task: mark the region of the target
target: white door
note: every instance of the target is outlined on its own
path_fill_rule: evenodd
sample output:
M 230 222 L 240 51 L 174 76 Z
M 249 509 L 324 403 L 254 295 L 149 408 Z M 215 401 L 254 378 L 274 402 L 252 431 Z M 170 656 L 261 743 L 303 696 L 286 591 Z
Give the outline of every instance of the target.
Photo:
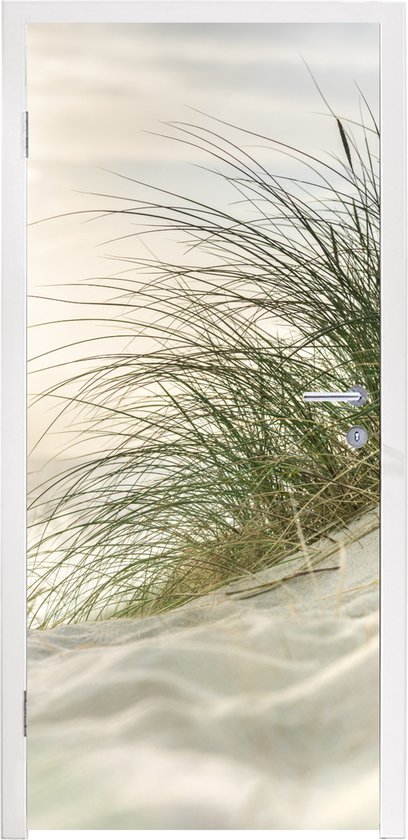
M 397 36 L 400 9 L 360 17 L 354 5 L 332 21 L 282 19 L 282 6 L 270 3 L 266 16 L 243 18 L 232 3 L 231 15 L 166 19 L 162 5 L 146 20 L 136 3 L 129 18 L 50 21 L 46 14 L 26 21 L 27 347 L 16 329 L 17 307 L 25 302 L 10 292 L 12 252 L 5 249 L 5 478 L 10 481 L 11 460 L 19 466 L 4 510 L 5 760 L 15 775 L 3 775 L 5 836 L 24 836 L 24 743 L 20 731 L 24 703 L 16 715 L 12 692 L 24 688 L 24 636 L 17 606 L 27 603 L 28 826 L 36 829 L 380 829 L 382 836 L 404 836 L 404 403 L 403 229 L 395 208 L 405 206 L 395 163 L 403 161 L 403 131 L 394 107 L 401 101 L 402 73 L 391 60 L 402 48 Z M 22 499 L 24 454 L 21 442 L 11 451 L 11 420 L 22 420 L 23 394 L 16 397 L 27 364 L 27 503 Z M 27 517 L 27 592 L 9 566 L 10 548 L 25 562 L 25 543 L 10 532 L 11 504 Z M 12 324 L 19 365 L 11 382 L 10 334 Z M 10 45 L 17 20 L 7 3 Z M 20 619 L 14 647 L 7 636 Z

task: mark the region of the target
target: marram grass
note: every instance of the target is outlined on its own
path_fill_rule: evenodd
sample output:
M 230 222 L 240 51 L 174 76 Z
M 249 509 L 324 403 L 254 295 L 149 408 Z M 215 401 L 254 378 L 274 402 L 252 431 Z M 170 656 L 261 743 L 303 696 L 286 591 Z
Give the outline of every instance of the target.
M 134 272 L 88 284 L 109 287 L 120 303 L 117 316 L 111 318 L 111 336 L 126 334 L 133 339 L 123 353 L 106 352 L 90 358 L 84 341 L 84 367 L 45 392 L 41 397 L 68 395 L 65 405 L 82 411 L 81 435 L 88 437 L 91 456 L 35 490 L 31 499 L 32 537 L 30 551 L 30 620 L 39 627 L 109 617 L 142 616 L 173 608 L 216 587 L 283 561 L 300 549 L 299 532 L 308 545 L 378 504 L 379 388 L 379 234 L 378 129 L 366 102 L 361 126 L 334 117 L 342 155 L 321 160 L 263 136 L 199 115 L 190 123 L 169 124 L 168 135 L 209 154 L 210 167 L 239 198 L 226 209 L 159 189 L 146 201 L 145 186 L 127 178 L 128 200 L 107 195 L 108 213 L 130 215 L 144 233 L 151 228 L 157 235 L 177 234 L 185 244 L 185 256 L 179 265 L 156 258 L 128 257 Z M 347 405 L 304 404 L 303 391 L 348 389 L 353 383 L 365 386 L 370 400 L 361 410 Z M 246 149 L 249 142 L 269 148 L 272 162 L 276 150 L 296 159 L 297 178 L 277 176 Z M 356 452 L 345 444 L 344 434 L 354 422 L 366 425 L 370 442 Z

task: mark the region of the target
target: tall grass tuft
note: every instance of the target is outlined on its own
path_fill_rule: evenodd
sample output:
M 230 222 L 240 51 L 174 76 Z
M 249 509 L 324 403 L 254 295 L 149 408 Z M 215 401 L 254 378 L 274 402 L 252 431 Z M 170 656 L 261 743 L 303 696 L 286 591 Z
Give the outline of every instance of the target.
M 84 368 L 46 390 L 42 397 L 71 393 L 65 404 L 83 410 L 82 432 L 96 449 L 90 457 L 34 490 L 31 503 L 33 526 L 30 561 L 30 618 L 39 627 L 109 617 L 142 616 L 174 607 L 242 576 L 282 562 L 299 549 L 299 527 L 308 545 L 376 505 L 378 497 L 379 375 L 379 239 L 378 128 L 366 102 L 363 106 L 364 118 L 359 126 L 333 115 L 342 154 L 320 159 L 269 138 L 196 113 L 189 123 L 170 123 L 163 134 L 209 154 L 209 168 L 239 199 L 225 208 L 159 188 L 146 200 L 146 185 L 128 179 L 129 200 L 110 195 L 108 213 L 131 216 L 139 231 L 154 230 L 156 238 L 176 234 L 185 243 L 185 255 L 180 264 L 154 257 L 128 257 L 133 272 L 88 284 L 111 287 L 120 305 L 111 322 L 111 335 L 127 333 L 132 340 L 123 353 L 106 352 L 91 358 L 84 349 Z M 360 409 L 346 405 L 306 404 L 301 397 L 305 390 L 347 389 L 357 383 L 369 392 L 369 402 Z M 263 145 L 262 161 L 282 152 L 297 174 L 291 178 L 278 175 L 251 153 L 253 144 Z M 359 451 L 350 450 L 344 437 L 349 425 L 359 422 L 369 430 L 369 443 Z

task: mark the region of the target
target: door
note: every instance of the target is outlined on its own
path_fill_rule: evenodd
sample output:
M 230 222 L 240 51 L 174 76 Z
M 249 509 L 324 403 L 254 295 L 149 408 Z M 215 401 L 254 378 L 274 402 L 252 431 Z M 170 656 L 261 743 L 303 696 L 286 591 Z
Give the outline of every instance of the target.
M 380 34 L 379 23 L 30 23 L 27 28 L 27 98 L 29 118 L 28 198 L 28 412 L 27 416 L 28 826 L 38 829 L 379 829 L 380 349 L 381 297 Z

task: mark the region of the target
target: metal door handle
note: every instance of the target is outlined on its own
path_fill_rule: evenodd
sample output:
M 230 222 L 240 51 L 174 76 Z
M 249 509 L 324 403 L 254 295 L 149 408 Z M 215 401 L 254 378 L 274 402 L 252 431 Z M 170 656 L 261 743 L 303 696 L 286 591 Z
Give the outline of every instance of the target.
M 303 394 L 303 398 L 305 401 L 316 402 L 346 402 L 355 406 L 360 406 L 364 405 L 367 399 L 367 393 L 363 387 L 359 386 L 352 386 L 348 392 L 335 392 L 331 393 L 321 392 L 307 392 Z

